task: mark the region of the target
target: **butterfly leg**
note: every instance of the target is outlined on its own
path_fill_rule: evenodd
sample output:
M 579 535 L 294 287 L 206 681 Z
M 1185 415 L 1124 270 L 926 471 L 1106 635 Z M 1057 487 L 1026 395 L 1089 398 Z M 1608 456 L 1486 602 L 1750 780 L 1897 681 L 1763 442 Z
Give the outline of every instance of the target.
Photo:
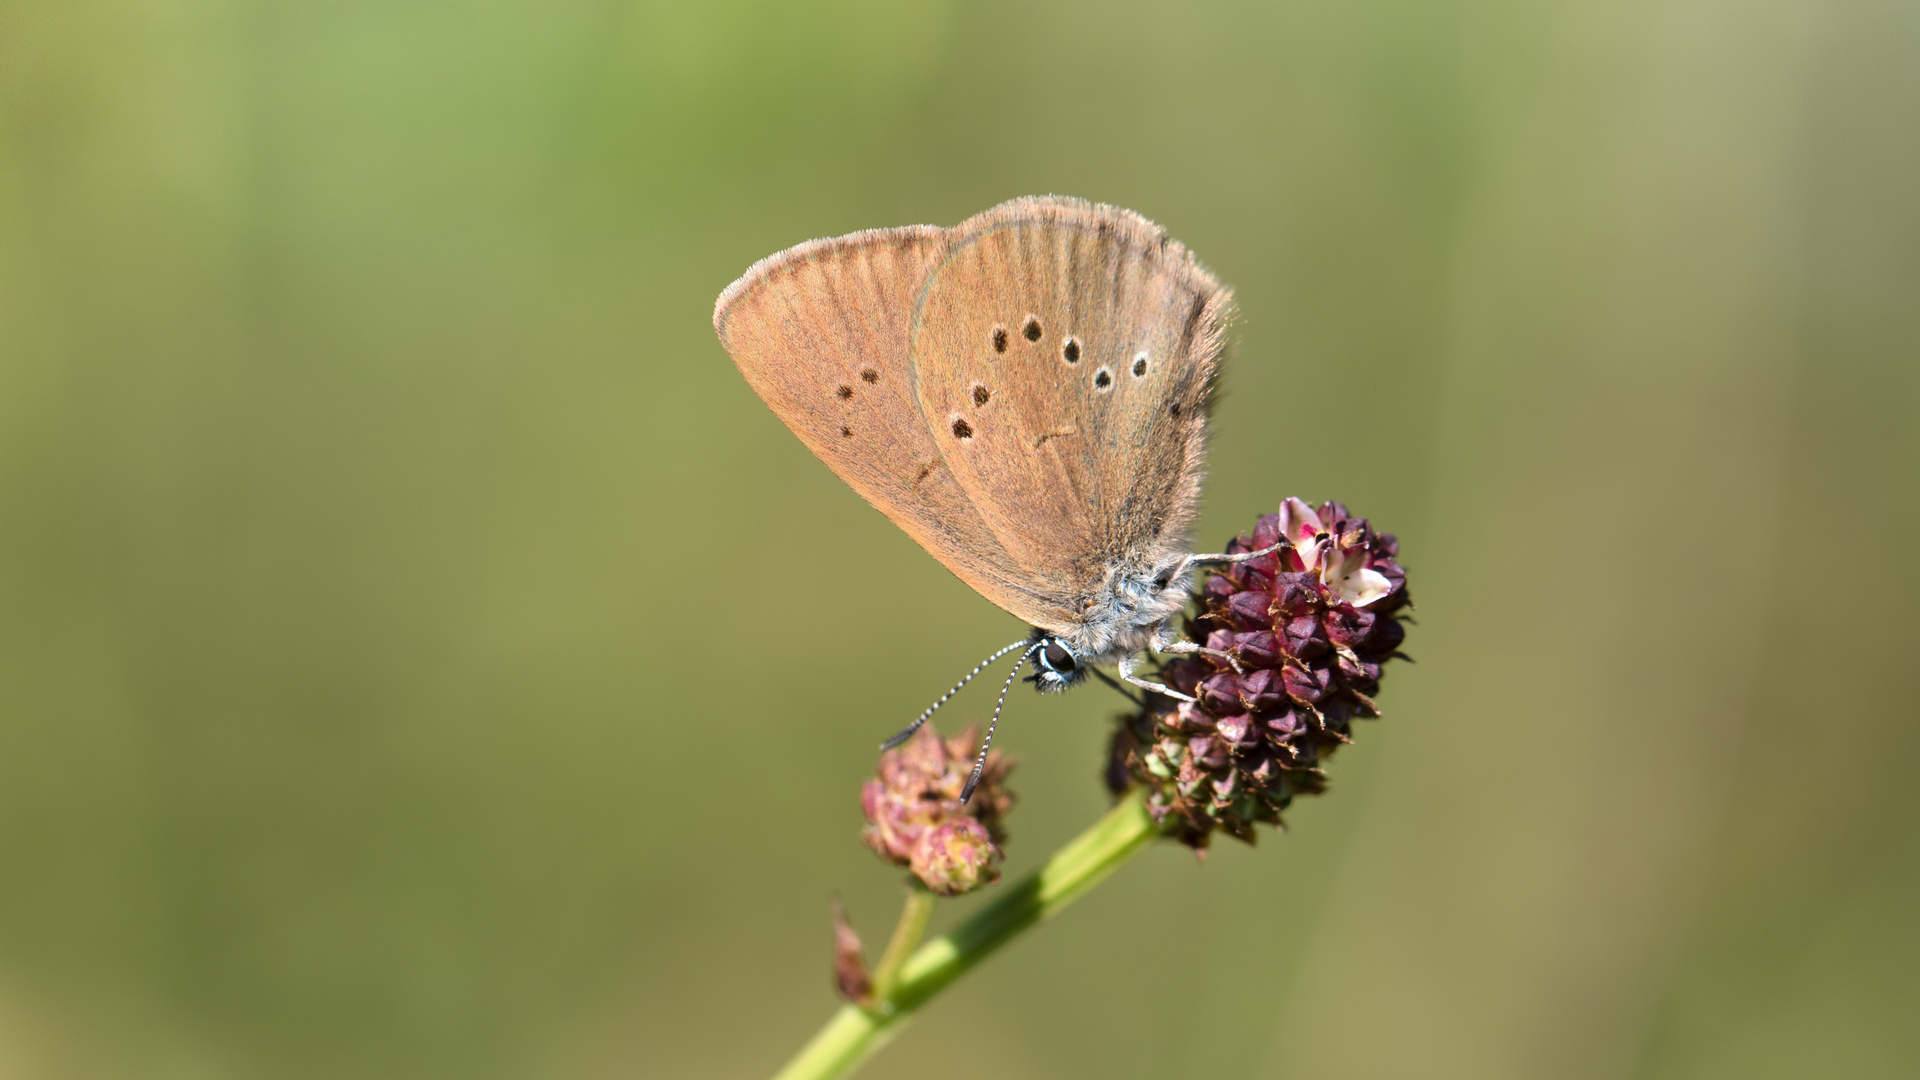
M 1246 674 L 1237 657 L 1228 652 L 1199 645 L 1189 641 L 1177 640 L 1158 646 L 1157 651 L 1171 655 L 1204 655 L 1222 660 L 1231 666 L 1236 674 Z
M 1145 708 L 1145 701 L 1140 697 L 1130 692 L 1123 684 L 1113 677 L 1108 675 L 1096 666 L 1089 665 L 1088 670 L 1090 674 L 1123 696 L 1137 708 Z
M 1138 657 L 1125 657 L 1120 660 L 1117 665 L 1120 678 L 1125 682 L 1180 701 L 1193 702 L 1198 699 L 1159 683 L 1136 677 L 1134 673 Z
M 1197 554 L 1189 555 L 1186 560 L 1186 565 L 1217 564 L 1234 564 L 1250 561 L 1274 553 L 1287 546 L 1288 542 L 1283 540 L 1267 548 L 1236 554 Z

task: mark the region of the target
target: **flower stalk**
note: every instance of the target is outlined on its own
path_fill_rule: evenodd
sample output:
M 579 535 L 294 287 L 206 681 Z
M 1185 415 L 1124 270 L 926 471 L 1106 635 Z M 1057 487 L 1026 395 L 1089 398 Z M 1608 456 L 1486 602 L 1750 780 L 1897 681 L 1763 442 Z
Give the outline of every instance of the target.
M 890 1007 L 902 968 L 922 939 L 933 912 L 935 897 L 931 891 L 916 883 L 909 886 L 903 911 L 890 940 L 874 972 L 873 992 L 877 1008 L 884 1010 Z
M 897 977 L 886 972 L 895 945 L 891 942 L 876 974 L 874 1008 L 846 1004 L 777 1075 L 775 1080 L 821 1080 L 846 1076 L 894 1036 L 930 999 L 992 953 L 1028 929 L 1055 914 L 1106 877 L 1160 834 L 1136 790 L 1124 796 L 1108 814 L 1053 854 L 1039 869 L 1011 886 L 958 927 L 918 948 L 899 965 Z M 911 897 L 893 942 L 900 942 L 909 921 L 916 917 L 916 900 Z M 915 891 L 929 914 L 933 896 Z

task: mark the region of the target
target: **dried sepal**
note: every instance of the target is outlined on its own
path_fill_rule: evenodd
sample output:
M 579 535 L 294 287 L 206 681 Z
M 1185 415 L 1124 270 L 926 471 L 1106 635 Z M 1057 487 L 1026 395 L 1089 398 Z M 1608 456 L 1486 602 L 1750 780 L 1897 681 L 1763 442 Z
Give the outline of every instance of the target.
M 861 940 L 847 919 L 841 901 L 836 897 L 832 902 L 832 917 L 834 928 L 834 950 L 833 973 L 836 990 L 842 998 L 863 1008 L 872 1008 L 876 1005 L 872 976 L 865 959 Z

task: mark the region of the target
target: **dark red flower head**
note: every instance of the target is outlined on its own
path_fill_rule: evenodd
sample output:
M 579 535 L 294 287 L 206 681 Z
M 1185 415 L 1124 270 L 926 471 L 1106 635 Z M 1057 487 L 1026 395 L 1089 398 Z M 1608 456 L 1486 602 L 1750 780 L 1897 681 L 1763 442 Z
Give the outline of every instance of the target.
M 1292 497 L 1227 549 L 1236 554 L 1285 545 L 1261 558 L 1223 566 L 1195 590 L 1200 609 L 1188 630 L 1208 651 L 1163 665 L 1160 680 L 1198 700 L 1190 703 L 1154 695 L 1144 710 L 1123 718 L 1114 740 L 1108 783 L 1118 791 L 1137 783 L 1147 788 L 1147 807 L 1169 835 L 1202 850 L 1216 828 L 1251 843 L 1256 822 L 1276 823 L 1294 795 L 1323 791 L 1322 759 L 1351 738 L 1353 720 L 1378 716 L 1375 702 L 1383 665 L 1396 655 L 1405 634 L 1397 613 L 1409 603 L 1404 573 L 1395 560 L 1398 542 L 1332 502 L 1313 508 Z

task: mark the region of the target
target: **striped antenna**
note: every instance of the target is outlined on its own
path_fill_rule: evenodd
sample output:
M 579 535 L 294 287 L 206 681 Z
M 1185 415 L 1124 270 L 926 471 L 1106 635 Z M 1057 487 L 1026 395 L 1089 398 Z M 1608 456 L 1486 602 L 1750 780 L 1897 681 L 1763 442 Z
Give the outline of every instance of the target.
M 1005 698 L 1019 671 L 1034 653 L 1045 647 L 1046 641 L 1033 644 L 1017 661 L 1001 691 L 973 770 L 960 796 L 960 801 L 963 806 L 968 802 L 982 776 L 987 755 L 999 717 L 1003 708 Z
M 1030 639 L 1023 639 L 998 650 L 979 664 L 906 727 L 883 742 L 879 748 L 883 751 L 893 749 L 911 737 L 933 714 L 984 670 L 1006 654 L 1029 644 Z

